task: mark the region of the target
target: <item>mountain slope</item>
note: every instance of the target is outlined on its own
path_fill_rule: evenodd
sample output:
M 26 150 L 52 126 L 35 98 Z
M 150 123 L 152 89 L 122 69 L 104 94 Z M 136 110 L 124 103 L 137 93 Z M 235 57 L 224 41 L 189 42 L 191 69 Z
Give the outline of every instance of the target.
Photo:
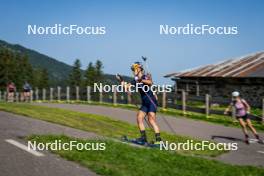
M 4 41 L 0 40 L 0 48 L 4 47 L 13 50 L 14 52 L 18 52 L 24 54 L 26 54 L 29 58 L 30 63 L 32 64 L 33 68 L 44 68 L 48 70 L 49 75 L 51 82 L 51 84 L 59 84 L 65 81 L 65 77 L 66 79 L 72 68 L 71 66 L 59 61 L 58 61 L 55 59 L 45 55 L 33 50 L 29 49 L 17 44 L 10 44 Z
M 32 64 L 33 68 L 46 68 L 49 74 L 50 83 L 52 86 L 61 85 L 59 86 L 64 86 L 68 83 L 66 81 L 73 67 L 65 63 L 59 61 L 51 57 L 45 55 L 33 50 L 24 47 L 18 44 L 11 44 L 5 41 L 1 40 L 0 41 L 0 49 L 3 48 L 7 48 L 19 53 L 26 54 L 29 58 L 30 63 Z M 104 77 L 104 82 L 106 82 L 110 84 L 117 84 L 117 82 L 114 75 L 109 74 L 105 74 Z M 131 80 L 131 78 L 125 76 L 124 78 L 127 80 Z

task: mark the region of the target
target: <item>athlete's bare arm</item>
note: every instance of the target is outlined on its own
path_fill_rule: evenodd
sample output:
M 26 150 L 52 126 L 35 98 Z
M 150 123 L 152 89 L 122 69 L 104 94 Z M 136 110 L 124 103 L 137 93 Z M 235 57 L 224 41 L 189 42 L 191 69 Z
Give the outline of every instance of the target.
M 225 109 L 224 114 L 228 114 L 229 111 L 230 113 L 232 106 L 231 104 Z

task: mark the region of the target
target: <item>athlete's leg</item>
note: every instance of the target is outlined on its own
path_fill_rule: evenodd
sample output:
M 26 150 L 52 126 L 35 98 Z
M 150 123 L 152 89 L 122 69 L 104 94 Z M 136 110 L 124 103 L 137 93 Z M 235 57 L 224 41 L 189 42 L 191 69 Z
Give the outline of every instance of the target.
M 156 122 L 156 113 L 152 112 L 149 112 L 148 115 L 148 120 L 153 128 L 155 133 L 160 133 L 160 130 Z
M 246 124 L 242 118 L 238 118 L 239 123 L 242 128 L 242 130 L 245 135 L 248 134 L 246 126 Z
M 139 110 L 137 114 L 137 121 L 138 127 L 140 131 L 141 137 L 137 139 L 138 142 L 142 144 L 145 144 L 147 142 L 147 138 L 144 124 L 144 120 L 146 113 L 144 112 L 145 111 Z
M 26 92 L 24 90 L 23 95 L 23 101 L 26 102 Z
M 242 118 L 238 118 L 239 123 L 242 128 L 242 130 L 245 136 L 245 142 L 248 143 L 249 143 L 248 138 L 249 138 L 246 126 L 246 124 Z
M 29 102 L 30 100 L 30 92 L 26 92 L 26 93 L 27 100 L 25 101 Z
M 160 132 L 159 126 L 157 125 L 156 118 L 156 113 L 154 112 L 149 112 L 148 115 L 148 120 L 150 123 L 155 133 L 155 137 L 157 142 L 160 142 L 161 141 Z
M 11 101 L 10 100 L 10 92 L 7 92 L 7 102 Z
M 139 110 L 137 114 L 137 122 L 139 130 L 141 131 L 145 130 L 144 122 L 144 118 L 146 114 L 144 111 Z
M 10 92 L 8 96 L 9 96 L 9 100 L 8 101 L 10 102 L 14 102 L 14 92 Z
M 248 126 L 257 139 L 259 139 L 259 136 L 256 130 L 253 126 L 250 119 L 246 119 L 246 122 Z

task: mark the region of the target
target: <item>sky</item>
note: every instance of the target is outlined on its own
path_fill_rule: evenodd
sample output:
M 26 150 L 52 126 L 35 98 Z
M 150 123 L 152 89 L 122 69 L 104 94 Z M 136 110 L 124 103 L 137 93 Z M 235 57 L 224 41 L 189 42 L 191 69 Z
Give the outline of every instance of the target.
M 131 75 L 130 66 L 134 61 L 141 61 L 141 56 L 146 56 L 148 59 L 148 66 L 153 76 L 154 81 L 160 84 L 171 83 L 170 79 L 162 77 L 166 74 L 208 64 L 215 63 L 227 59 L 234 58 L 248 54 L 264 50 L 263 42 L 264 38 L 263 32 L 264 26 L 264 1 L 251 0 L 178 0 L 170 1 L 162 0 L 144 1 L 135 0 L 131 1 L 103 0 L 98 1 L 94 0 L 47 0 L 43 1 L 29 0 L 0 0 L 0 39 L 12 43 L 21 45 L 52 57 L 58 60 L 72 65 L 76 58 L 80 59 L 82 64 L 82 68 L 85 69 L 89 62 L 94 62 L 98 59 L 103 61 L 105 73 Z M 76 24 L 80 26 L 106 26 L 106 35 L 98 35 L 27 35 L 27 25 L 51 26 L 57 24 L 67 25 Z M 236 35 L 160 35 L 160 25 L 166 24 L 172 26 L 184 26 L 188 24 L 200 25 L 207 24 L 211 26 L 237 26 L 239 33 Z

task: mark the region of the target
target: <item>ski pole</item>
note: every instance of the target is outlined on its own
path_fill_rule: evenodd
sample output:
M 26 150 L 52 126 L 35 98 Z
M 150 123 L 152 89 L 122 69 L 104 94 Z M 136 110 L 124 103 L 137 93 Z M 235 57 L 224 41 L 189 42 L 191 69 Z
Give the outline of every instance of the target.
M 166 124 L 169 128 L 172 133 L 175 134 L 177 133 L 175 132 L 174 129 L 167 120 L 166 118 L 161 115 L 161 117 Z M 143 91 L 150 101 L 155 107 L 157 109 L 158 109 L 157 104 L 156 106 L 155 102 L 153 102 L 153 101 L 149 95 L 144 91 Z
M 163 120 L 170 129 L 171 132 L 175 134 L 176 134 L 176 133 L 173 128 L 167 120 L 167 119 L 164 118 L 166 117 L 161 116 Z M 151 75 L 148 69 L 147 61 L 147 57 L 142 56 L 142 60 L 144 61 L 144 66 L 146 70 L 147 74 L 149 74 L 151 77 Z M 157 110 L 157 106 L 145 91 L 143 91 L 150 101 L 156 108 Z

